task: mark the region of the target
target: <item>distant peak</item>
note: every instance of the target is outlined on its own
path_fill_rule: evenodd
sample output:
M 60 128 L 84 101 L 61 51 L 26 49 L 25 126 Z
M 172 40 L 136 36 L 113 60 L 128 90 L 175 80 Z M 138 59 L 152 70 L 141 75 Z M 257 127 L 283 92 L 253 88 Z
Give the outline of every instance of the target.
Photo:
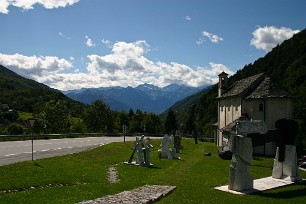
M 141 90 L 159 90 L 160 88 L 154 85 L 146 83 L 139 85 L 136 87 L 134 88 Z

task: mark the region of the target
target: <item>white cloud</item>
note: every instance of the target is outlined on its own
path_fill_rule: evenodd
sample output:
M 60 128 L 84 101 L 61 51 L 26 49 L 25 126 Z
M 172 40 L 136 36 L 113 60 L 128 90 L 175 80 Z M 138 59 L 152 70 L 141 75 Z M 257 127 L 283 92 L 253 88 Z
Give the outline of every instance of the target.
M 192 20 L 190 16 L 186 16 L 183 18 L 187 21 L 191 21 Z
M 101 41 L 103 45 L 104 43 L 108 48 L 112 48 L 112 42 L 103 38 Z
M 51 76 L 65 69 L 73 67 L 72 63 L 71 62 L 64 59 L 59 59 L 58 57 L 52 56 L 25 56 L 17 53 L 13 55 L 9 55 L 3 54 L 0 53 L 0 64 L 1 64 L 15 72 L 23 76 L 28 78 L 33 79 L 39 82 L 45 83 L 44 79 L 42 79 L 49 75 Z
M 145 41 L 141 40 L 132 43 L 122 42 L 117 42 L 113 45 L 111 53 L 102 56 L 96 55 L 88 55 L 87 70 L 82 72 L 78 68 L 73 66 L 74 57 L 69 60 L 61 59 L 56 57 L 48 56 L 24 56 L 19 54 L 11 55 L 0 54 L 0 64 L 1 64 L 23 76 L 30 78 L 60 90 L 80 89 L 81 88 L 99 87 L 120 86 L 125 87 L 130 86 L 134 87 L 141 84 L 146 83 L 152 84 L 161 87 L 174 83 L 187 85 L 196 87 L 214 83 L 218 81 L 218 75 L 223 71 L 233 75 L 232 71 L 222 64 L 213 63 L 209 63 L 209 67 L 202 67 L 192 68 L 187 65 L 174 62 L 169 63 L 158 61 L 154 62 L 145 56 L 150 50 L 150 46 Z
M 72 38 L 66 35 L 61 32 L 58 33 L 59 36 L 68 40 L 69 40 L 71 39 Z
M 190 86 L 200 86 L 216 82 L 218 78 L 218 74 L 225 70 L 228 74 L 233 74 L 230 70 L 223 65 L 220 64 L 210 63 L 211 68 L 199 67 L 196 70 L 186 65 L 174 62 L 168 63 L 157 61 L 159 62 L 153 62 L 144 56 L 149 50 L 149 45 L 144 41 L 137 41 L 132 43 L 118 42 L 113 45 L 112 53 L 104 56 L 92 55 L 88 56 L 89 61 L 87 69 L 90 75 L 111 76 L 116 80 L 112 80 L 111 84 L 121 86 L 136 86 L 143 83 L 150 83 L 162 87 L 173 83 L 189 85 Z
M 202 35 L 203 37 L 207 37 L 212 43 L 220 43 L 218 42 L 223 41 L 223 38 L 217 35 L 210 33 L 206 31 L 202 31 Z
M 203 38 L 199 38 L 196 42 L 196 44 L 201 45 L 205 42 L 205 39 Z
M 92 40 L 92 39 L 87 36 L 85 36 L 86 40 L 85 45 L 86 43 L 87 47 L 94 47 L 95 45 L 95 44 Z
M 0 13 L 7 14 L 9 13 L 8 8 L 9 6 L 13 6 L 21 8 L 24 10 L 26 10 L 33 9 L 35 4 L 39 4 L 43 6 L 44 8 L 48 9 L 52 9 L 56 8 L 70 6 L 80 1 L 78 0 L 0 0 Z
M 281 43 L 285 40 L 289 39 L 290 38 L 295 34 L 299 32 L 299 30 L 291 30 L 293 29 L 283 27 L 279 28 L 272 26 L 268 27 L 266 26 L 264 27 L 259 27 L 251 34 L 253 34 L 253 38 L 251 40 L 250 44 L 254 46 L 258 49 L 261 49 L 266 51 L 267 52 L 271 51 L 276 45 Z
M 10 4 L 9 0 L 0 0 L 0 13 L 6 14 L 10 13 L 9 12 L 8 8 Z
M 232 75 L 235 73 L 232 71 L 224 65 L 222 64 L 218 64 L 211 62 L 209 64 L 211 68 L 210 69 L 206 69 L 204 74 L 205 76 L 206 77 L 210 79 L 213 83 L 217 83 L 219 79 L 217 76 L 222 72 L 224 72 L 230 75 Z

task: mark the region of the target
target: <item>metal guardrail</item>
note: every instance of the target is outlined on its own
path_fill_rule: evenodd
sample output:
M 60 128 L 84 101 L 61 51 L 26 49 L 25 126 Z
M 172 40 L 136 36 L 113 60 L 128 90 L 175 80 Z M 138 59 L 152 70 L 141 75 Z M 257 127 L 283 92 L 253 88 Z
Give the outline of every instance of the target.
M 113 133 L 68 133 L 64 134 L 34 134 L 24 135 L 26 134 L 20 135 L 0 135 L 0 141 L 2 137 L 3 139 L 10 138 L 19 138 L 19 139 L 23 138 L 27 138 L 31 139 L 31 138 L 35 139 L 44 138 L 54 138 L 73 137 L 89 137 L 108 136 L 108 137 L 115 136 L 137 136 L 144 135 L 153 137 L 156 136 L 164 136 L 160 134 L 147 134 L 139 133 L 131 134 Z
M 26 134 L 20 135 L 0 135 L 0 139 L 3 138 L 50 138 L 67 137 L 82 137 L 99 136 L 104 136 L 108 135 L 104 133 L 68 133 L 66 134 L 34 134 L 24 135 Z M 115 135 L 118 136 L 119 136 L 119 134 Z

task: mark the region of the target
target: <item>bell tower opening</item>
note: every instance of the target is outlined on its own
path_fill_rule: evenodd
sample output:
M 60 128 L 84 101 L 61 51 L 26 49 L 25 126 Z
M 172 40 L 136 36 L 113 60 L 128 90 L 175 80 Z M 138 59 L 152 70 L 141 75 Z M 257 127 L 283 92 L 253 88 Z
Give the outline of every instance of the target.
M 223 72 L 218 75 L 219 77 L 218 92 L 218 97 L 219 97 L 226 91 L 228 87 L 227 88 L 228 84 L 228 74 L 224 72 Z

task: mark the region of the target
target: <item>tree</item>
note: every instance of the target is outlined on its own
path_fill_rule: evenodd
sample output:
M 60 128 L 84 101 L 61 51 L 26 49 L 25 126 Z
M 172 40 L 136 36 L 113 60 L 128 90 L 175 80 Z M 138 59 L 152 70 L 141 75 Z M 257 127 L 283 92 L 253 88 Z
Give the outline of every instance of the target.
M 169 134 L 174 134 L 177 129 L 178 125 L 177 127 L 177 121 L 174 111 L 171 109 L 168 113 L 168 114 L 166 118 L 165 125 L 164 123 L 166 133 Z
M 68 110 L 67 110 L 65 101 L 61 100 L 57 101 L 51 101 L 47 103 L 46 104 L 42 112 L 39 114 L 38 119 L 39 123 L 45 124 L 47 128 L 48 131 L 52 133 L 65 133 L 69 132 L 70 124 L 70 115 Z
M 5 130 L 5 134 L 6 133 L 10 135 L 16 135 L 23 134 L 23 128 L 21 126 L 14 123 L 10 123 L 12 124 L 9 124 Z
M 108 132 L 113 131 L 113 118 L 112 113 L 108 105 L 107 105 L 101 100 L 98 100 L 94 101 L 92 105 L 91 105 L 85 110 L 84 117 L 84 121 L 88 129 L 93 132 Z
M 76 133 L 85 133 L 86 129 L 86 127 L 82 120 L 80 119 L 75 120 L 77 119 L 73 120 L 72 119 L 72 124 L 70 128 L 71 130 L 71 132 Z
M 129 118 L 127 114 L 123 111 L 119 112 L 114 113 L 114 126 L 117 131 L 122 132 L 122 126 L 125 125 L 128 127 L 129 125 Z
M 190 110 L 189 113 L 186 123 L 186 129 L 187 133 L 194 133 L 195 130 L 196 132 L 195 117 L 196 117 L 195 114 L 196 105 L 194 104 Z
M 130 120 L 135 114 L 133 110 L 134 109 L 130 109 L 128 115 L 127 115 Z
M 135 114 L 131 117 L 130 121 L 129 132 L 144 132 L 144 127 L 141 125 L 143 125 L 142 122 L 144 115 L 141 110 L 137 109 Z
M 153 113 L 146 113 L 144 116 L 142 123 L 142 127 L 146 126 L 146 131 L 147 133 L 156 134 L 161 132 L 162 128 L 162 124 L 160 120 L 159 116 Z

